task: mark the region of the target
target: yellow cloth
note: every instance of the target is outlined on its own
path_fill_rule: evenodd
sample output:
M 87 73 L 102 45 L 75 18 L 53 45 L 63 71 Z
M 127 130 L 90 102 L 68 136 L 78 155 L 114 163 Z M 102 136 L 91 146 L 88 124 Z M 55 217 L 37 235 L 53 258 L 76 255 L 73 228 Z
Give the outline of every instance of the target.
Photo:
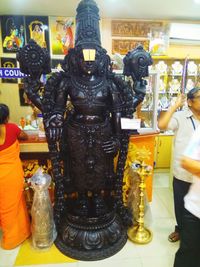
M 68 263 L 77 262 L 77 260 L 72 259 L 68 257 L 63 254 L 57 249 L 55 245 L 52 245 L 50 249 L 46 250 L 37 250 L 32 247 L 31 242 L 31 238 L 30 240 L 26 240 L 21 246 L 16 259 L 14 266 L 28 265 L 45 264 L 51 264 Z
M 1 151 L 0 152 L 0 226 L 3 232 L 2 245 L 1 243 L 2 248 L 7 249 L 13 249 L 29 237 L 30 233 L 30 224 L 25 202 L 23 191 L 24 183 L 24 178 L 22 166 L 19 156 L 20 151 L 19 146 L 19 142 L 17 141 L 9 147 Z

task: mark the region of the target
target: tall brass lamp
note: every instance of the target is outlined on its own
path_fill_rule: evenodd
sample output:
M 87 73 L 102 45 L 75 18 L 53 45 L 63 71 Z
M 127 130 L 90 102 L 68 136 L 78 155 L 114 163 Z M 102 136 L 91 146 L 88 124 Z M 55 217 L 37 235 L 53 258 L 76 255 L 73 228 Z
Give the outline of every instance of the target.
M 137 153 L 137 158 L 131 166 L 134 172 L 135 172 L 139 175 L 140 179 L 139 190 L 140 188 L 139 213 L 136 224 L 132 227 L 128 229 L 128 236 L 131 241 L 135 243 L 141 244 L 145 244 L 149 243 L 152 239 L 152 232 L 144 226 L 144 220 L 145 202 L 145 198 L 144 200 L 145 195 L 145 191 L 146 185 L 145 183 L 146 177 L 150 175 L 152 170 L 152 167 L 146 164 L 145 165 L 144 159 L 149 156 L 143 152 L 141 151 Z

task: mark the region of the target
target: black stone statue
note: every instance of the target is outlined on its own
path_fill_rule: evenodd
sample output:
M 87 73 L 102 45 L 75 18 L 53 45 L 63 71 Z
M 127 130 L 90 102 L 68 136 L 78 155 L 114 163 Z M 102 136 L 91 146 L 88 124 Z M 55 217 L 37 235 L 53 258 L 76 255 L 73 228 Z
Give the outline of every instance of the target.
M 143 101 L 146 90 L 146 84 L 142 77 L 148 76 L 148 66 L 152 64 L 152 60 L 149 54 L 140 46 L 128 53 L 124 59 L 124 75 L 132 77 L 133 82 L 132 86 L 113 73 L 109 56 L 101 46 L 100 40 L 98 8 L 94 0 L 82 0 L 79 4 L 77 9 L 75 47 L 66 55 L 62 64 L 63 71 L 53 73 L 47 82 L 43 93 L 41 90 L 40 75 L 50 72 L 49 56 L 45 49 L 40 47 L 32 40 L 18 52 L 17 57 L 21 67 L 21 71 L 29 75 L 25 80 L 25 90 L 29 98 L 43 113 L 44 123 L 48 145 L 52 162 L 55 185 L 55 195 L 54 216 L 58 234 L 55 244 L 65 255 L 82 260 L 99 260 L 110 256 L 116 253 L 123 247 L 127 240 L 127 228 L 132 222 L 132 214 L 124 207 L 122 197 L 122 189 L 123 173 L 127 151 L 130 132 L 121 129 L 121 117 L 131 118 L 138 104 Z M 118 154 L 118 163 L 114 169 L 114 159 Z

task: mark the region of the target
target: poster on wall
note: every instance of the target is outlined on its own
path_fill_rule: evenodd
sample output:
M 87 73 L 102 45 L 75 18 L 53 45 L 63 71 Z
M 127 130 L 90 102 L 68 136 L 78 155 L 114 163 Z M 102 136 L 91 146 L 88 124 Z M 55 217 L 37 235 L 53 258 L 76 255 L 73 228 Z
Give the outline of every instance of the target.
M 35 40 L 37 44 L 44 48 L 47 48 L 49 51 L 49 30 L 48 17 L 46 16 L 25 16 L 26 37 L 27 43 L 31 39 Z
M 1 67 L 4 68 L 15 68 L 17 67 L 17 63 L 16 59 L 10 58 L 1 58 Z M 18 83 L 18 79 L 16 78 L 2 78 L 2 83 Z
M 126 55 L 128 52 L 129 51 L 135 48 L 140 44 L 143 46 L 144 50 L 148 51 L 149 49 L 149 41 L 147 40 L 142 40 L 136 39 L 138 40 L 126 39 L 113 39 L 112 42 L 112 54 L 118 53 L 118 54 L 122 55 Z
M 24 46 L 25 42 L 24 20 L 24 17 L 22 16 L 13 16 L 9 15 L 11 16 L 1 16 L 1 21 L 2 39 L 3 53 L 15 53 L 20 48 Z
M 74 39 L 75 23 L 74 18 L 62 17 L 49 17 L 49 21 L 51 34 L 51 51 L 52 55 L 67 55 L 69 50 L 69 49 L 74 47 Z

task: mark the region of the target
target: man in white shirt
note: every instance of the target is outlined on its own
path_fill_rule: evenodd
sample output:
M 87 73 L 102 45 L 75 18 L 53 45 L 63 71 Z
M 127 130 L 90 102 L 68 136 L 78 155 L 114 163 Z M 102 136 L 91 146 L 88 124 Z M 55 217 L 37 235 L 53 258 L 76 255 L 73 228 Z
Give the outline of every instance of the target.
M 185 152 L 181 162 L 182 167 L 188 171 L 193 175 L 193 182 L 191 185 L 189 190 L 184 199 L 185 204 L 185 208 L 183 214 L 183 221 L 181 232 L 181 236 L 180 247 L 176 254 L 175 258 L 174 267 L 200 267 L 200 125 L 195 132 Z
M 168 237 L 169 241 L 174 242 L 178 241 L 180 238 L 179 234 L 181 230 L 182 226 L 182 215 L 184 208 L 184 197 L 187 193 L 191 183 L 192 183 L 192 174 L 181 167 L 180 160 L 185 148 L 190 141 L 191 137 L 195 130 L 200 124 L 200 88 L 194 88 L 189 91 L 187 95 L 187 99 L 188 109 L 179 111 L 176 110 L 181 107 L 182 107 L 186 99 L 185 95 L 180 95 L 174 105 L 169 108 L 158 121 L 158 127 L 162 130 L 173 130 L 175 135 L 174 141 L 173 170 L 173 177 L 174 175 L 173 183 L 174 203 L 176 222 L 177 220 L 177 226 L 175 226 L 175 230 Z

